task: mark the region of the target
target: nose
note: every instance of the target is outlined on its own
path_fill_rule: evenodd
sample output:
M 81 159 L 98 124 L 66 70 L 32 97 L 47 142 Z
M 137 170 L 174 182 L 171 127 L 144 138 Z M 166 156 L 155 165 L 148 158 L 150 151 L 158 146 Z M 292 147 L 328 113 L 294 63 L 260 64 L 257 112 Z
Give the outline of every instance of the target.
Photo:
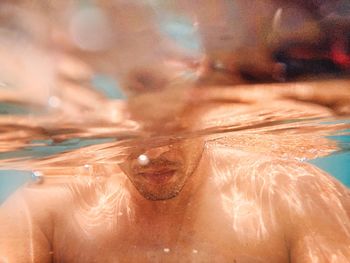
M 163 146 L 161 147 L 153 148 L 146 150 L 146 152 L 144 153 L 150 160 L 155 159 L 163 155 L 164 153 L 169 152 L 170 148 L 169 146 Z

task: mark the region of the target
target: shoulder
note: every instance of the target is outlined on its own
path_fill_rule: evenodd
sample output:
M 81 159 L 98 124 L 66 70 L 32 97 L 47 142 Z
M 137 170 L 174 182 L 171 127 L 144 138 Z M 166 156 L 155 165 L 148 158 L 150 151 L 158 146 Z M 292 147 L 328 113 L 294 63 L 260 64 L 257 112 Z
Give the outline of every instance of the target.
M 284 206 L 289 206 L 295 212 L 301 212 L 299 208 L 313 206 L 320 208 L 323 206 L 330 206 L 334 205 L 333 209 L 339 206 L 335 203 L 340 202 L 345 209 L 350 212 L 350 191 L 343 185 L 333 177 L 310 163 L 289 158 L 280 158 L 272 156 L 247 152 L 236 150 L 231 147 L 216 145 L 211 145 L 208 156 L 208 163 L 210 163 L 212 173 L 219 183 L 225 185 L 242 184 L 242 190 L 246 189 L 254 192 L 258 191 L 280 200 L 284 202 Z
M 41 228 L 46 232 L 51 232 L 53 219 L 58 210 L 57 208 L 64 206 L 64 204 L 68 202 L 68 197 L 67 192 L 61 184 L 29 183 L 20 188 L 5 201 L 0 207 L 0 216 L 2 220 L 6 219 L 12 221 L 29 220 L 34 224 L 40 225 Z
M 49 237 L 53 231 L 54 223 L 65 221 L 66 217 L 87 207 L 93 207 L 98 204 L 100 199 L 106 199 L 107 195 L 111 199 L 110 197 L 115 195 L 121 191 L 121 179 L 114 177 L 103 177 L 99 178 L 89 177 L 69 177 L 61 179 L 51 179 L 49 178 L 41 183 L 31 183 L 24 186 L 18 190 L 11 196 L 0 207 L 0 219 L 8 221 L 31 220 L 32 223 L 38 225 Z
M 285 219 L 290 222 L 295 222 L 298 220 L 307 220 L 305 221 L 317 220 L 321 213 L 327 218 L 329 224 L 347 226 L 350 233 L 350 194 L 349 190 L 334 178 L 320 169 L 309 163 L 291 159 L 287 159 L 272 157 L 265 155 L 236 151 L 229 147 L 222 147 L 217 145 L 211 148 L 207 158 L 210 160 L 210 167 L 214 183 L 225 190 L 239 192 L 249 199 L 261 202 L 265 206 L 265 210 L 274 211 Z
M 317 253 L 326 249 L 344 251 L 349 251 L 350 243 L 350 197 L 349 190 L 329 174 L 308 163 L 295 160 L 278 158 L 238 151 L 225 147 L 217 146 L 210 150 L 210 164 L 213 182 L 219 187 L 221 192 L 225 192 L 225 198 L 230 200 L 230 205 L 235 213 L 244 206 L 249 206 L 249 210 L 260 216 L 255 219 L 259 222 L 260 229 L 264 230 L 263 226 L 267 226 L 278 231 L 282 230 L 288 243 L 293 247 L 300 247 L 293 250 L 300 251 L 304 248 L 309 248 L 310 253 Z
M 54 230 L 53 222 L 54 200 L 54 195 L 59 196 L 54 188 L 40 187 L 28 185 L 22 188 L 15 193 L 0 206 L 0 254 L 5 261 L 14 262 L 28 262 L 29 259 L 33 262 L 51 262 L 51 242 Z
M 258 182 L 263 182 L 265 186 L 269 186 L 269 189 L 277 194 L 292 194 L 299 193 L 305 195 L 317 193 L 317 196 L 322 197 L 320 193 L 333 194 L 345 200 L 350 199 L 350 194 L 349 190 L 333 177 L 310 163 L 293 158 L 282 158 L 267 154 L 248 152 L 235 149 L 231 145 L 230 147 L 217 143 L 208 143 L 206 153 L 204 158 L 211 168 L 213 175 L 220 174 L 219 179 L 223 180 L 223 183 L 233 182 L 236 180 L 254 180 Z M 305 192 L 306 189 L 310 190 Z

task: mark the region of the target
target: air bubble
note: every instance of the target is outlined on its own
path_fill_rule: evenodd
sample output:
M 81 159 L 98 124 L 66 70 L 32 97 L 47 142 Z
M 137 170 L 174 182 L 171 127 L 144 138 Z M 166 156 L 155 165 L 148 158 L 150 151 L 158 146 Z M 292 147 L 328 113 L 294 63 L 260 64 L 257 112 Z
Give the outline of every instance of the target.
M 32 180 L 39 183 L 40 182 L 42 182 L 43 178 L 43 173 L 39 171 L 33 171 L 32 174 Z
M 215 67 L 213 68 L 220 70 L 225 69 L 225 66 L 223 62 L 219 61 L 215 61 L 213 66 Z
M 149 159 L 147 155 L 143 154 L 141 154 L 138 158 L 138 160 L 137 158 L 139 164 L 143 166 L 148 165 L 149 163 Z
M 58 108 L 61 104 L 61 100 L 57 97 L 55 96 L 51 96 L 48 101 L 48 105 L 52 108 Z
M 112 27 L 111 23 L 105 13 L 100 9 L 96 7 L 90 7 L 78 10 L 76 14 L 75 13 L 73 17 L 70 24 L 70 34 L 72 39 L 76 45 L 80 48 L 84 50 L 90 51 L 94 51 L 105 50 L 111 45 L 111 41 L 113 37 Z M 98 37 L 96 34 L 98 31 Z
M 83 173 L 87 174 L 87 175 L 91 176 L 93 171 L 92 166 L 88 164 L 84 164 L 83 167 Z
M 170 249 L 169 248 L 165 248 L 162 250 L 166 253 L 169 253 L 170 251 Z

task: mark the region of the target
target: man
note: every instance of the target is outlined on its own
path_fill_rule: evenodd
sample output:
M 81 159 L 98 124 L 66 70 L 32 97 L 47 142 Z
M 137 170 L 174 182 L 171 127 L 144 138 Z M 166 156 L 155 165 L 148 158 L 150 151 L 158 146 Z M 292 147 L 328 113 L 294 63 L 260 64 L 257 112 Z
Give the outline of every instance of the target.
M 243 132 L 234 133 L 229 136 L 196 136 L 195 130 L 205 130 L 216 116 L 228 115 L 237 116 L 234 120 L 254 123 L 257 113 L 264 109 L 266 117 L 269 110 L 278 116 L 278 105 L 271 100 L 268 106 L 257 103 L 227 105 L 215 102 L 203 105 L 187 103 L 181 114 L 180 123 L 167 122 L 172 115 L 160 114 L 162 123 L 150 118 L 145 126 L 148 130 L 166 134 L 177 127 L 179 132 L 192 131 L 191 138 L 182 132 L 182 138 L 164 136 L 159 139 L 153 137 L 129 144 L 125 151 L 127 157 L 120 165 L 120 169 L 114 166 L 108 171 L 94 169 L 95 177 L 83 177 L 55 183 L 32 184 L 22 189 L 7 201 L 0 209 L 0 261 L 8 263 L 37 262 L 85 262 L 295 262 L 350 262 L 350 202 L 348 190 L 333 178 L 309 164 L 273 153 L 271 144 L 278 148 L 286 135 L 274 137 Z M 304 116 L 326 116 L 329 112 L 313 105 L 297 104 L 284 101 L 284 115 L 305 112 Z M 154 102 L 154 95 L 146 95 L 140 96 L 129 110 L 137 114 L 147 103 Z M 169 112 L 180 111 L 179 103 Z M 263 143 L 268 138 L 273 138 L 268 146 Z M 270 154 L 264 154 L 268 149 L 272 149 Z M 147 112 L 141 117 L 147 120 Z M 322 140 L 318 139 L 318 144 L 322 146 Z
M 278 136 L 266 134 L 249 134 L 238 124 L 255 125 L 257 119 L 272 120 L 306 117 L 329 116 L 328 111 L 315 106 L 275 99 L 276 91 L 270 93 L 272 98 L 265 97 L 256 102 L 251 100 L 260 96 L 267 86 L 261 85 L 255 95 L 247 86 L 240 90 L 236 87 L 235 93 L 237 100 L 233 107 L 227 105 L 223 98 L 202 105 L 197 97 L 178 87 L 156 94 L 142 94 L 130 100 L 129 111 L 132 119 L 142 122 L 146 135 L 165 135 L 132 142 L 125 150 L 126 158 L 122 163 L 100 169 L 93 164 L 93 178 L 79 177 L 51 183 L 31 184 L 16 193 L 0 209 L 0 262 L 13 263 L 40 262 L 88 263 L 93 262 L 233 262 L 241 263 L 270 262 L 350 262 L 350 204 L 348 190 L 333 178 L 309 164 L 275 153 L 276 148 L 280 149 L 287 134 L 283 133 Z M 234 117 L 233 123 L 243 130 L 233 134 L 219 136 L 211 134 L 209 128 L 207 137 L 195 131 L 204 131 L 212 121 L 218 126 L 225 127 L 223 119 L 216 116 Z M 139 78 L 140 73 L 128 80 L 133 91 L 166 85 L 159 74 Z M 185 97 L 195 101 L 178 100 Z M 321 135 L 316 142 L 322 144 Z M 172 132 L 180 136 L 169 136 Z

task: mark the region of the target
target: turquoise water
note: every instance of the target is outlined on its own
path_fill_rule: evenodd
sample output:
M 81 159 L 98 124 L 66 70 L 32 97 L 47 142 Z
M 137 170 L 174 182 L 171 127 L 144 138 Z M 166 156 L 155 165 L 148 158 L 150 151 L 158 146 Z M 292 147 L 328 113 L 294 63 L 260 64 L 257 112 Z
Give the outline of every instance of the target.
M 338 142 L 341 146 L 343 150 L 335 154 L 330 155 L 325 157 L 316 159 L 311 161 L 310 162 L 316 165 L 322 169 L 326 171 L 335 177 L 339 180 L 350 188 L 350 137 L 349 135 L 336 135 L 332 136 L 328 137 Z M 342 133 L 349 133 L 350 130 L 346 130 Z
M 29 171 L 4 170 L 1 171 L 0 172 L 0 203 L 4 201 L 9 195 L 22 185 L 31 180 L 33 174 Z

